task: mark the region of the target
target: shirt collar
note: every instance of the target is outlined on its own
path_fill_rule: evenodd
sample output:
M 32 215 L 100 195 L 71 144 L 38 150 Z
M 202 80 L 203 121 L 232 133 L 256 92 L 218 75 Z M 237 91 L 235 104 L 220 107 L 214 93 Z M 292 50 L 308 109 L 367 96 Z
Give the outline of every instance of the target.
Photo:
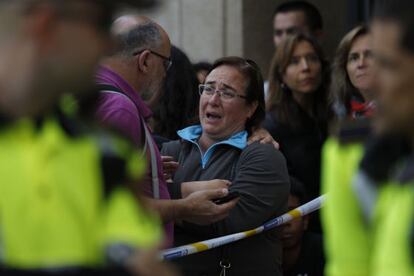
M 131 85 L 118 74 L 109 68 L 103 66 L 99 66 L 95 79 L 98 84 L 103 84 L 110 85 L 114 86 L 118 88 L 126 95 L 132 100 L 137 107 L 140 113 L 146 120 L 152 117 L 152 112 L 148 106 L 145 103 L 139 94 L 135 89 L 131 87 Z
M 211 146 L 212 147 L 219 144 L 224 144 L 232 146 L 241 150 L 242 150 L 247 147 L 247 138 L 248 136 L 247 131 L 242 131 L 233 135 L 229 138 L 225 140 L 218 142 Z M 202 133 L 202 129 L 201 125 L 194 125 L 181 130 L 177 132 L 177 133 L 181 139 L 194 143 L 196 143 Z

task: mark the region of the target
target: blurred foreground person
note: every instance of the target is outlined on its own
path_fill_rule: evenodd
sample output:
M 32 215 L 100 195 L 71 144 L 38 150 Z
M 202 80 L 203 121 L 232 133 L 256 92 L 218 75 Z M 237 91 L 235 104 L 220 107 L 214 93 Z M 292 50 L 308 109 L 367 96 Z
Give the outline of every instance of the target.
M 93 73 L 101 56 L 108 53 L 111 44 L 109 29 L 116 6 L 126 1 L 116 1 L 44 0 L 0 1 L 0 200 L 0 275 L 100 275 L 111 272 L 115 275 L 122 275 L 128 271 L 138 275 L 172 275 L 155 258 L 156 253 L 140 254 L 137 249 L 156 246 L 162 236 L 157 217 L 147 211 L 138 201 L 140 193 L 136 183 L 144 169 L 144 163 L 127 143 L 111 135 L 91 129 L 88 133 L 84 123 L 66 117 L 56 106 L 63 92 L 86 91 L 92 82 Z M 128 1 L 138 6 L 144 2 L 138 1 Z
M 413 153 L 414 131 L 413 125 L 414 117 L 414 20 L 411 13 L 414 9 L 414 1 L 384 1 L 377 6 L 372 25 L 373 41 L 373 50 L 376 58 L 378 106 L 378 113 L 374 121 L 375 137 L 370 139 L 364 153 L 361 146 L 345 145 L 337 145 L 335 150 L 325 151 L 324 190 L 329 193 L 329 200 L 324 209 L 324 224 L 327 236 L 326 243 L 328 260 L 327 275 L 414 275 L 414 237 L 413 233 L 414 221 L 414 172 Z

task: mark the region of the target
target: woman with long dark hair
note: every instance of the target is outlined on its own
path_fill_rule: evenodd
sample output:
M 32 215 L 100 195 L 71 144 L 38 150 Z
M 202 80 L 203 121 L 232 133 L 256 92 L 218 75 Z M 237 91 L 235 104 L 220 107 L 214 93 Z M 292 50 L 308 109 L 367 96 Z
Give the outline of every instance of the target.
M 304 34 L 296 34 L 286 39 L 277 49 L 271 65 L 269 95 L 266 120 L 264 126 L 279 143 L 289 165 L 290 173 L 304 183 L 308 194 L 313 198 L 319 195 L 320 171 L 320 157 L 321 149 L 327 135 L 328 122 L 331 117 L 331 110 L 328 101 L 329 73 L 320 45 L 311 37 Z
M 153 125 L 154 133 L 168 140 L 173 140 L 178 139 L 176 131 L 198 121 L 197 113 L 199 99 L 198 88 L 198 80 L 192 64 L 186 54 L 176 47 L 174 45 L 171 50 L 171 55 L 172 65 L 168 72 L 165 82 L 165 91 L 158 105 L 154 108 Z

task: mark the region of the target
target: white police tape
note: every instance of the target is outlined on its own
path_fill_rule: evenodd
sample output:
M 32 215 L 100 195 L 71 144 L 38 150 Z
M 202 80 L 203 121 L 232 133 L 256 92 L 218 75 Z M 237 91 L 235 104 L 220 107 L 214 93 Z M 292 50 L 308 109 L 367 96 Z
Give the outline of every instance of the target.
M 325 194 L 303 205 L 267 222 L 264 224 L 254 229 L 211 239 L 199 242 L 168 249 L 162 251 L 160 258 L 166 260 L 170 260 L 196 253 L 204 251 L 224 245 L 240 240 L 244 239 L 249 237 L 279 226 L 294 219 L 311 213 L 321 208 L 326 198 Z

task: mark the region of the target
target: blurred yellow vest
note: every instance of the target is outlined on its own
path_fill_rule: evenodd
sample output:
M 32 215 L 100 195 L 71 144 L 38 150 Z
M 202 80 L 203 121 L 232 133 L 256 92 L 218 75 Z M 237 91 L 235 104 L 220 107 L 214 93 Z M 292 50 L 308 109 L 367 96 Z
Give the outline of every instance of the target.
M 354 193 L 352 186 L 352 179 L 357 169 L 363 153 L 363 146 L 359 144 L 347 144 L 343 145 L 333 138 L 329 138 L 323 148 L 322 183 L 322 192 L 327 194 L 327 200 L 321 212 L 325 238 L 325 246 L 327 259 L 326 270 L 326 275 L 337 276 L 344 275 L 351 276 L 368 275 L 369 268 L 370 248 L 369 230 L 367 229 L 360 211 L 358 200 Z
M 403 185 L 400 183 L 390 183 L 381 189 L 376 208 L 376 224 L 375 231 L 373 232 L 375 240 L 375 246 L 372 252 L 372 273 L 369 275 L 386 276 L 396 275 L 401 276 L 410 276 L 414 275 L 413 237 L 414 223 L 414 183 L 406 183 Z
M 144 210 L 127 188 L 120 183 L 110 194 L 105 196 L 101 163 L 102 151 L 93 137 L 89 136 L 72 137 L 66 134 L 56 119 L 48 118 L 39 129 L 29 120 L 23 120 L 0 127 L 0 262 L 7 266 L 22 269 L 31 269 L 79 266 L 96 266 L 103 263 L 103 248 L 111 243 L 122 242 L 134 247 L 152 246 L 160 241 L 162 234 L 158 218 Z M 145 164 L 140 155 L 129 152 L 126 169 L 136 178 L 143 173 Z M 114 147 L 126 152 L 126 147 L 116 141 Z
M 341 144 L 331 137 L 325 144 L 323 154 L 323 173 L 322 192 L 328 194 L 328 199 L 322 211 L 322 218 L 325 236 L 325 246 L 327 258 L 326 275 L 331 276 L 349 275 L 356 276 L 372 275 L 379 276 L 389 276 L 396 275 L 403 276 L 414 275 L 413 239 L 414 219 L 414 183 L 385 183 L 379 188 L 372 221 L 368 221 L 363 217 L 359 202 L 352 185 L 352 180 L 357 171 L 363 152 L 363 147 L 359 144 Z

